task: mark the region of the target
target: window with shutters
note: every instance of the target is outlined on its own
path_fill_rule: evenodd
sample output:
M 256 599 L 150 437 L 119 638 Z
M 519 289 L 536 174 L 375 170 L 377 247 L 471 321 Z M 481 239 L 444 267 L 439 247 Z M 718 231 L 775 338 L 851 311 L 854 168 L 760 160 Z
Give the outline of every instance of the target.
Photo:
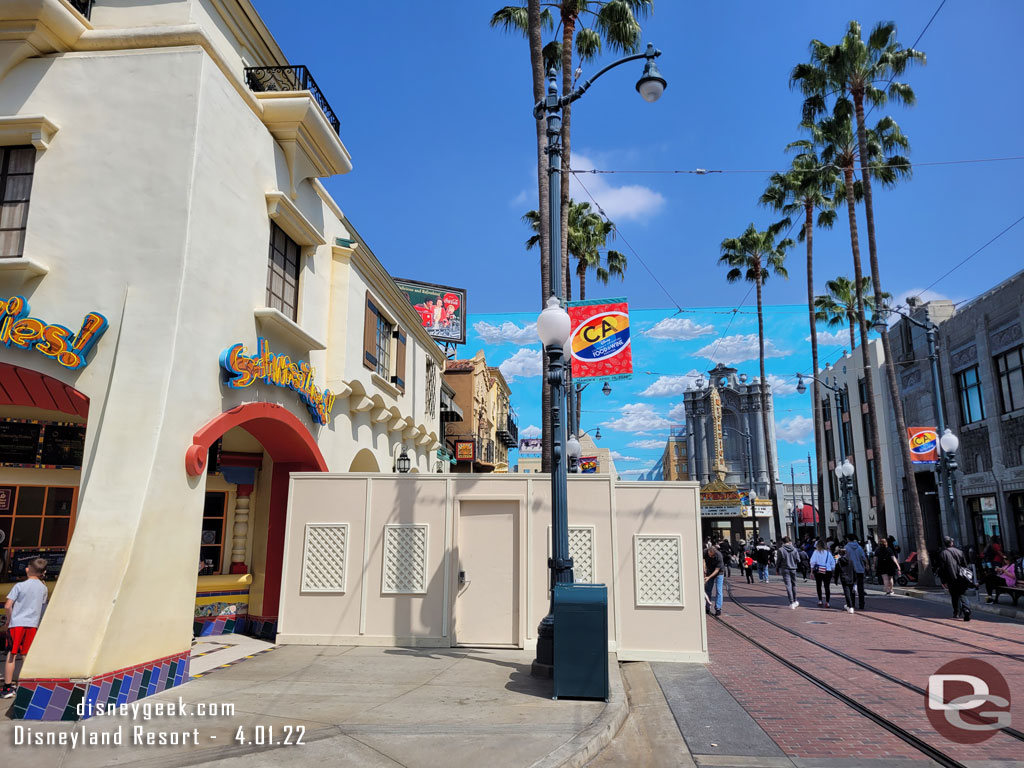
M 275 223 L 271 221 L 271 232 L 269 250 L 266 300 L 267 306 L 276 309 L 293 321 L 297 321 L 298 288 L 301 257 L 300 246 L 296 243 Z
M 405 332 L 386 315 L 375 298 L 367 291 L 364 325 L 364 338 L 363 365 L 404 394 L 405 388 L 405 372 L 407 337 Z
M 0 258 L 15 258 L 23 255 L 25 234 L 36 152 L 33 146 L 25 147 L 0 147 Z

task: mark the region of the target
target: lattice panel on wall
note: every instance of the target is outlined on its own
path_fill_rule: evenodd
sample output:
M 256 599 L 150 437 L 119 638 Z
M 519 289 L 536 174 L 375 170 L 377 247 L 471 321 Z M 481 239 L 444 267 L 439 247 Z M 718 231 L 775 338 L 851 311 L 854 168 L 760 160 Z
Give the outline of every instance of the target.
M 569 538 L 569 555 L 573 562 L 573 575 L 576 583 L 596 583 L 595 568 L 595 526 L 569 526 L 568 532 Z M 548 525 L 547 544 L 549 558 L 552 554 L 551 527 Z
M 385 528 L 382 591 L 386 593 L 425 593 L 427 582 L 426 566 L 427 562 L 427 525 L 390 525 Z
M 302 565 L 301 590 L 307 592 L 345 592 L 345 580 L 348 532 L 348 523 L 344 524 L 306 524 L 305 529 L 305 538 Z
M 683 606 L 681 542 L 681 537 L 677 535 L 645 535 L 639 534 L 634 536 L 635 573 L 636 583 L 636 603 L 641 606 Z

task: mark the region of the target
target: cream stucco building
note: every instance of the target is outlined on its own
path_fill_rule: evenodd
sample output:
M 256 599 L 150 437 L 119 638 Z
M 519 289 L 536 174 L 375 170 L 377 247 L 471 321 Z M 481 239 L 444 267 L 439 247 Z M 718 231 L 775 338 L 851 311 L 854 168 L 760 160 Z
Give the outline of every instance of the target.
M 439 416 L 444 357 L 395 283 L 319 181 L 352 170 L 342 122 L 304 68 L 292 68 L 248 0 L 107 1 L 7 0 L 0 5 L 0 170 L 5 180 L 0 235 L 0 408 L 0 546 L 7 558 L 41 550 L 61 572 L 25 668 L 14 711 L 19 718 L 60 719 L 83 697 L 108 696 L 113 686 L 132 686 L 133 699 L 185 680 L 191 633 L 237 629 L 273 636 L 278 612 L 290 472 L 392 472 L 404 452 L 414 473 L 436 472 L 443 439 Z

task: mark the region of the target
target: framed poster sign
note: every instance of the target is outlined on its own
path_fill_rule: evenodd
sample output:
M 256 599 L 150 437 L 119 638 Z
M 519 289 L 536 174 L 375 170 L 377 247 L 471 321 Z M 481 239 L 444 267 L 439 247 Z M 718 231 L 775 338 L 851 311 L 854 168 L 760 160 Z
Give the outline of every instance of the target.
M 469 440 L 460 440 L 455 442 L 455 457 L 456 461 L 465 461 L 472 462 L 475 458 L 475 441 Z

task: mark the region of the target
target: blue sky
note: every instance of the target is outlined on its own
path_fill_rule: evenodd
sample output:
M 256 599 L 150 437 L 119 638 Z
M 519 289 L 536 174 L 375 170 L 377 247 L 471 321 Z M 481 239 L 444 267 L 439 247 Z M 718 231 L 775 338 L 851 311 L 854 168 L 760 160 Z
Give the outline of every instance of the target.
M 392 274 L 467 288 L 471 323 L 490 313 L 526 313 L 510 320 L 522 325 L 540 310 L 538 255 L 524 250 L 523 211 L 536 206 L 534 129 L 526 41 L 488 28 L 489 16 L 500 4 L 460 0 L 444 3 L 342 3 L 325 0 L 253 1 L 292 63 L 308 65 L 341 121 L 341 135 L 353 157 L 354 170 L 325 184 Z M 751 221 L 764 228 L 774 217 L 756 204 L 771 170 L 786 167 L 785 145 L 798 137 L 800 96 L 787 88 L 793 65 L 806 59 L 809 39 L 837 42 L 852 17 L 869 29 L 877 20 L 894 20 L 904 45 L 914 43 L 941 0 L 825 3 L 819 1 L 704 3 L 658 0 L 642 35 L 664 51 L 658 63 L 669 84 L 661 101 L 646 105 L 633 90 L 641 64 L 623 66 L 601 79 L 573 109 L 573 167 L 618 170 L 720 169 L 745 172 L 700 175 L 623 173 L 583 176 L 585 186 L 620 229 L 616 245 L 630 260 L 625 282 L 590 290 L 588 297 L 627 296 L 633 310 L 650 310 L 653 323 L 665 307 L 737 307 L 744 299 L 747 286 L 727 284 L 716 262 L 722 238 L 738 235 Z M 893 190 L 876 192 L 876 223 L 884 287 L 900 299 L 924 290 L 956 300 L 968 299 L 1020 269 L 1024 222 L 948 276 L 931 283 L 1024 214 L 1017 178 L 1024 170 L 1024 161 L 1001 162 L 918 166 L 912 180 Z M 916 107 L 887 109 L 911 140 L 911 160 L 926 163 L 1024 155 L 1024 100 L 1020 99 L 1024 51 L 1017 38 L 1024 23 L 1024 3 L 1002 2 L 946 2 L 917 46 L 928 54 L 928 64 L 906 73 L 919 98 Z M 837 274 L 850 274 L 849 233 L 843 216 L 834 231 L 816 233 L 816 290 Z M 782 318 L 806 297 L 803 250 L 790 253 L 791 280 L 769 282 L 764 301 L 780 308 L 770 316 Z M 679 376 L 698 366 L 689 349 L 707 337 L 667 348 L 683 353 L 667 373 Z M 516 380 L 516 405 L 524 411 L 537 394 L 539 378 Z M 709 313 L 684 315 L 723 333 L 722 316 Z M 795 350 L 802 337 L 795 331 L 771 331 Z M 508 349 L 486 347 L 489 360 L 501 364 Z M 481 344 L 474 334 L 459 354 L 471 355 Z M 629 404 L 624 385 L 606 403 Z M 796 358 L 779 360 L 780 372 L 795 370 Z M 608 56 L 584 69 L 584 77 L 612 59 Z M 646 337 L 633 335 L 641 359 Z M 653 377 L 640 376 L 634 386 L 644 389 Z M 665 287 L 664 291 L 641 264 L 641 258 Z M 574 186 L 574 198 L 590 199 Z

